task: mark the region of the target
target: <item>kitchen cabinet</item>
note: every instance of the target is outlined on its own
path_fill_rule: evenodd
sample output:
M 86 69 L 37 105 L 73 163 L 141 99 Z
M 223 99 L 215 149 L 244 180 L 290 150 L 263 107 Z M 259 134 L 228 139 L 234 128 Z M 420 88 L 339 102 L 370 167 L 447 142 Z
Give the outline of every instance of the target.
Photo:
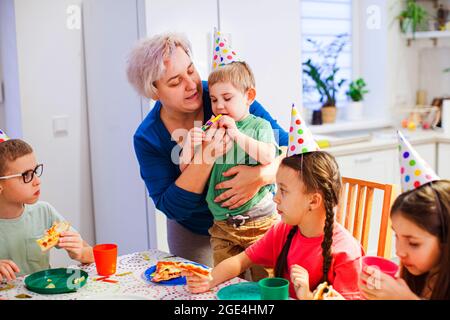
M 398 155 L 396 149 L 385 150 L 373 152 L 359 153 L 352 155 L 336 157 L 342 177 L 343 176 L 382 183 L 398 183 L 399 179 L 399 175 L 396 171 Z M 381 214 L 383 199 L 383 192 L 375 190 L 374 195 L 371 223 L 372 227 L 369 236 L 369 244 L 367 254 L 376 255 L 379 230 L 379 226 L 381 221 Z
M 339 165 L 342 176 L 384 183 L 398 183 L 395 172 L 396 164 L 398 157 L 397 153 L 395 149 L 363 153 L 357 153 L 353 155 L 345 156 L 338 156 L 336 159 Z

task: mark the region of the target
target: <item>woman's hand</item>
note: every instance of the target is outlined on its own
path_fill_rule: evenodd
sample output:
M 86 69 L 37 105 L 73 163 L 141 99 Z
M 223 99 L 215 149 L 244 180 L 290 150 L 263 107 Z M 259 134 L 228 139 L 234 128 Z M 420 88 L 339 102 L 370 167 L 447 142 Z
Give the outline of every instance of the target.
M 229 189 L 224 192 L 215 198 L 214 202 L 220 202 L 224 201 L 221 206 L 223 207 L 227 207 L 231 210 L 239 207 L 251 199 L 265 184 L 261 179 L 261 170 L 260 166 L 256 166 L 252 167 L 244 165 L 240 165 L 233 167 L 222 174 L 226 177 L 235 176 L 229 180 L 219 183 L 216 185 L 215 189 Z
M 66 250 L 71 258 L 78 261 L 82 260 L 83 252 L 83 239 L 82 239 L 80 234 L 76 232 L 72 231 L 66 231 L 61 233 L 58 245 L 61 248 Z
M 301 300 L 310 300 L 314 297 L 309 287 L 309 275 L 307 270 L 302 267 L 298 265 L 293 265 L 290 272 L 291 282 L 292 282 L 298 299 Z
M 375 268 L 370 266 L 365 268 L 360 274 L 359 287 L 364 298 L 372 300 L 415 300 L 419 299 L 410 289 L 404 280 L 400 278 L 395 279 Z
M 233 167 L 222 174 L 226 177 L 235 176 L 231 179 L 220 183 L 216 185 L 215 189 L 229 189 L 224 192 L 215 198 L 214 202 L 223 202 L 221 207 L 227 207 L 231 210 L 239 207 L 248 201 L 264 186 L 275 182 L 276 173 L 283 157 L 284 156 L 280 156 L 271 163 L 267 165 L 249 166 L 241 165 Z
M 186 139 L 185 145 L 182 147 L 191 147 L 195 148 L 196 147 L 202 143 L 206 136 L 205 132 L 199 127 L 193 127 L 188 133 Z
M 209 291 L 211 288 L 211 283 L 212 279 L 211 275 L 206 276 L 200 275 L 190 272 L 182 271 L 182 276 L 185 276 L 187 281 L 187 288 L 190 292 L 195 294 Z
M 7 281 L 11 281 L 16 279 L 15 273 L 21 272 L 20 271 L 20 270 L 16 264 L 13 261 L 9 260 L 0 260 L 0 281 L 3 281 L 5 278 Z

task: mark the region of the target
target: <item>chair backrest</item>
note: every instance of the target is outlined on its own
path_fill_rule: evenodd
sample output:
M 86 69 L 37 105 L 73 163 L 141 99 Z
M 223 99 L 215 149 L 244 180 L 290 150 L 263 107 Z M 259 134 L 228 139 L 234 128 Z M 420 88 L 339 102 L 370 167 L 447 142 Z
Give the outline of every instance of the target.
M 387 258 L 391 258 L 392 235 L 391 231 L 389 215 L 392 201 L 397 195 L 398 189 L 395 185 L 389 184 L 383 184 L 362 180 L 345 177 L 342 177 L 343 187 L 337 211 L 336 217 L 337 221 L 353 234 L 353 235 L 362 245 L 367 254 L 369 242 L 369 234 L 371 229 L 373 230 L 375 226 L 371 222 L 373 207 L 373 203 L 374 193 L 376 189 L 383 192 L 383 201 L 381 209 L 381 216 L 378 241 L 377 255 Z

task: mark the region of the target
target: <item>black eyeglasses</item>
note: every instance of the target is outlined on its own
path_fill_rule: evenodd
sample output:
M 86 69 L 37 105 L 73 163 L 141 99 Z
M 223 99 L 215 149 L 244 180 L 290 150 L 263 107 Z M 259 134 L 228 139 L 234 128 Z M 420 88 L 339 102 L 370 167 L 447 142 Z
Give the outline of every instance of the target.
M 33 179 L 35 174 L 38 178 L 39 177 L 42 175 L 43 171 L 43 164 L 39 164 L 32 170 L 28 170 L 23 173 L 16 174 L 7 176 L 0 177 L 0 180 L 4 180 L 13 178 L 18 177 L 22 177 L 25 184 L 26 183 L 30 183 Z

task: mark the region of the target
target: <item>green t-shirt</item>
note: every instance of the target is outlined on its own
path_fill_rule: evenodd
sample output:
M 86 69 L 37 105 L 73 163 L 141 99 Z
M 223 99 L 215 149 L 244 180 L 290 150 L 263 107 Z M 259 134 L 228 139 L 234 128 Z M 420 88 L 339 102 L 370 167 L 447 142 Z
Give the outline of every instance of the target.
M 244 165 L 255 166 L 259 164 L 256 160 L 250 157 L 244 150 L 234 143 L 232 149 L 223 157 L 216 160 L 211 173 L 206 199 L 209 208 L 213 215 L 215 220 L 224 220 L 227 218 L 226 214 L 235 215 L 244 213 L 257 204 L 269 192 L 273 192 L 275 188 L 273 184 L 262 187 L 254 197 L 240 207 L 232 210 L 221 207 L 221 203 L 215 203 L 213 200 L 227 189 L 216 190 L 215 186 L 219 183 L 230 179 L 234 177 L 224 177 L 222 173 L 237 165 Z M 282 152 L 277 145 L 273 134 L 273 130 L 269 122 L 264 119 L 258 117 L 250 114 L 242 120 L 235 123 L 240 132 L 256 140 L 268 143 L 273 143 L 278 155 Z
M 51 227 L 53 223 L 65 220 L 51 205 L 45 202 L 38 202 L 32 205 L 25 205 L 23 214 L 19 217 L 14 219 L 0 219 L 0 260 L 12 260 L 20 269 L 19 275 L 24 275 L 50 268 L 49 259 L 49 251 L 43 253 L 35 241 L 44 235 L 45 231 Z

